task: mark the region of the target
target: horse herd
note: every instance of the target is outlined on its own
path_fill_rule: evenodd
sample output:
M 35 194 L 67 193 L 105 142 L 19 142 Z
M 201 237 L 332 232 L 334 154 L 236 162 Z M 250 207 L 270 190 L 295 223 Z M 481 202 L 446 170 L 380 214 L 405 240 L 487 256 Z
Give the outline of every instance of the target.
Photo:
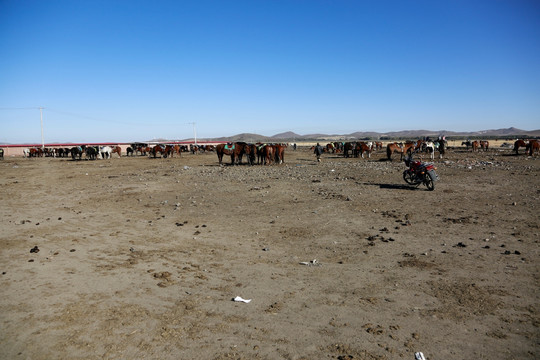
M 490 150 L 489 149 L 489 141 L 480 140 L 476 140 L 472 141 L 468 140 L 466 141 L 461 144 L 462 146 L 466 146 L 466 147 L 468 151 L 470 147 L 473 152 L 481 150 L 486 151 Z
M 94 160 L 98 158 L 110 158 L 114 152 L 121 156 L 121 150 L 120 146 L 97 146 L 83 145 L 81 146 L 76 146 L 69 148 L 42 148 L 36 147 L 23 149 L 23 157 L 58 157 L 62 158 L 71 156 L 73 160 L 77 159 L 81 159 L 83 154 L 89 159 Z
M 248 165 L 258 164 L 262 165 L 279 164 L 283 163 L 286 144 L 278 144 L 236 142 L 213 145 L 200 145 L 158 144 L 151 146 L 144 143 L 132 143 L 126 150 L 127 156 L 142 155 L 156 158 L 159 154 L 162 158 L 173 157 L 176 153 L 179 157 L 182 152 L 190 152 L 194 154 L 209 151 L 217 153 L 219 164 L 222 165 L 224 155 L 230 156 L 232 164 L 241 164 L 245 154 Z M 88 160 L 109 159 L 115 152 L 120 158 L 122 150 L 120 146 L 104 146 L 82 145 L 69 148 L 41 148 L 37 147 L 24 149 L 23 153 L 25 157 L 70 157 L 74 160 L 81 160 L 83 153 Z M 392 154 L 399 153 L 401 161 L 404 155 L 413 152 L 427 152 L 433 161 L 435 152 L 439 151 L 439 158 L 443 157 L 447 146 L 444 137 L 433 141 L 429 140 L 423 140 L 400 142 L 393 142 L 386 145 L 387 160 L 392 160 Z M 344 157 L 371 157 L 371 152 L 383 149 L 383 143 L 376 141 L 367 142 L 361 141 L 355 142 L 330 142 L 323 148 L 325 153 L 342 153 Z M 531 155 L 540 152 L 540 141 L 535 139 L 527 140 L 520 139 L 515 141 L 513 150 L 517 156 L 521 147 L 525 148 L 525 153 Z M 473 152 L 481 150 L 489 151 L 489 141 L 479 140 L 467 140 L 460 144 Z
M 525 154 L 528 154 L 527 153 L 531 156 L 535 153 L 536 153 L 540 152 L 540 141 L 535 139 L 532 139 L 527 141 L 520 139 L 514 142 L 514 150 L 517 156 L 519 153 L 519 148 L 521 147 L 525 147 Z
M 257 160 L 257 164 L 262 165 L 280 164 L 284 162 L 285 149 L 287 148 L 287 144 L 271 144 L 261 143 L 253 144 L 242 142 L 233 142 L 235 143 L 218 144 L 216 147 L 216 151 L 220 166 L 223 162 L 223 157 L 226 155 L 230 156 L 231 160 L 231 165 L 237 164 L 241 164 L 244 155 L 246 156 L 248 165 L 255 165 L 255 160 Z

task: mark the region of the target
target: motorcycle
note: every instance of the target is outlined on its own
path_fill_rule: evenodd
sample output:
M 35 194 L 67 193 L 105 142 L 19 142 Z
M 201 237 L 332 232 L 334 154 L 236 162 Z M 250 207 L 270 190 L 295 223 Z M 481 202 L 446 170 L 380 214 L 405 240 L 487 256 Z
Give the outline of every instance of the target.
M 435 187 L 435 182 L 439 180 L 439 178 L 435 171 L 436 169 L 433 164 L 429 163 L 423 163 L 420 161 L 415 161 L 413 158 L 413 153 L 405 157 L 404 162 L 408 168 L 403 173 L 403 178 L 407 184 L 412 185 L 417 187 L 421 184 L 425 185 L 429 191 L 433 191 Z

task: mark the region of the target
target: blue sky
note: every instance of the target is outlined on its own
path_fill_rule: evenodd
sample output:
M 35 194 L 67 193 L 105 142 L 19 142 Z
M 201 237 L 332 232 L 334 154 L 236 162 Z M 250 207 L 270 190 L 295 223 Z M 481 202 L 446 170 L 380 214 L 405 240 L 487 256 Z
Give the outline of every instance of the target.
M 183 139 L 193 137 L 193 121 L 199 138 L 225 136 L 247 132 L 272 136 L 280 132 L 345 134 L 357 131 L 392 131 L 414 129 L 469 131 L 514 127 L 529 130 L 540 129 L 540 2 L 521 0 L 353 1 L 325 0 L 220 1 L 22 0 L 0 0 L 0 142 L 41 142 L 39 106 L 44 107 L 43 114 L 45 142 L 68 141 L 79 142 L 148 140 L 154 138 Z

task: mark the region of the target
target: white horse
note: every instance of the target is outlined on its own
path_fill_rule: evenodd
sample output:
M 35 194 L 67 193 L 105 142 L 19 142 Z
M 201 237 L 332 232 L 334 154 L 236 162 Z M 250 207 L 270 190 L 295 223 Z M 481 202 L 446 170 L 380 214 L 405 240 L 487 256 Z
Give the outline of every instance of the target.
M 23 156 L 26 158 L 30 157 L 30 149 L 26 148 L 24 148 L 23 151 Z
M 111 158 L 112 148 L 108 146 L 100 146 L 100 152 L 101 156 L 103 159 L 107 159 Z
M 424 150 L 428 152 L 430 154 L 431 160 L 435 160 L 434 159 L 435 146 L 433 142 L 429 141 L 428 141 L 424 143 Z

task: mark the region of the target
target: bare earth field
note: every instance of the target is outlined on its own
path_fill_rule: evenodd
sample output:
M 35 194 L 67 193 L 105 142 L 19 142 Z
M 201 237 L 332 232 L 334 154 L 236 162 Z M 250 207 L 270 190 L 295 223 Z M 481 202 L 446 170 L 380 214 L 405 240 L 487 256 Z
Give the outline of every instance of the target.
M 11 158 L 0 161 L 0 230 L 0 359 L 414 359 L 414 352 L 422 351 L 427 359 L 540 359 L 539 313 L 540 165 L 538 157 L 514 156 L 509 149 L 474 153 L 452 148 L 445 159 L 435 161 L 440 179 L 434 191 L 408 187 L 400 176 L 405 167 L 401 161 L 384 161 L 385 152 L 375 153 L 370 160 L 325 154 L 320 164 L 308 148 L 285 152 L 286 164 L 269 166 L 219 166 L 215 153 L 160 159 L 141 157 L 92 161 L 45 158 L 31 159 Z M 231 301 L 236 296 L 253 300 L 249 303 Z

